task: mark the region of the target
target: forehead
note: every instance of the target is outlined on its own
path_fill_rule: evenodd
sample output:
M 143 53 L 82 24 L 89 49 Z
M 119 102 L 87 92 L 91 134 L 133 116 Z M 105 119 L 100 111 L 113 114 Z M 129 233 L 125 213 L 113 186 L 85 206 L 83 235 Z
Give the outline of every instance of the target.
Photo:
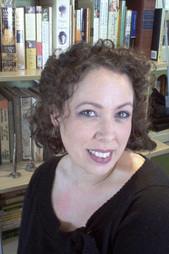
M 106 68 L 100 67 L 99 68 L 91 70 L 88 72 L 86 74 L 80 82 L 78 82 L 77 87 L 72 98 L 74 100 L 90 99 L 93 100 L 100 100 L 100 101 L 108 99 L 113 100 L 111 99 L 128 100 L 133 100 L 133 93 L 134 95 L 132 84 L 129 78 L 126 74 L 115 72 Z

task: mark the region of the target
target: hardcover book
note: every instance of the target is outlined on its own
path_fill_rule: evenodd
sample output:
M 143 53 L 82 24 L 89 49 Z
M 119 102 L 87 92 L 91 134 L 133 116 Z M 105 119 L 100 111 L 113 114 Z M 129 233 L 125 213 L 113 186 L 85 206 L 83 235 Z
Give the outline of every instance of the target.
M 16 9 L 15 22 L 15 26 L 16 44 L 16 50 L 17 68 L 18 70 L 22 70 L 25 69 L 25 26 L 24 11 L 24 7 L 17 7 Z
M 15 9 L 11 7 L 4 7 L 0 9 L 1 13 L 1 19 L 1 63 L 2 71 L 15 71 L 16 69 L 16 54 L 15 35 Z
M 26 6 L 25 9 L 25 34 L 26 52 L 26 68 L 29 69 L 36 69 L 36 27 L 35 10 L 35 6 Z
M 70 17 L 70 0 L 57 0 L 59 1 L 55 1 L 54 8 L 53 6 L 54 15 L 53 15 L 55 19 L 53 23 L 53 45 L 55 50 L 56 48 L 56 55 L 61 53 L 61 52 L 66 50 L 70 45 L 71 44 L 70 27 L 72 26 L 71 21 L 72 20 Z
M 154 14 L 156 0 L 135 0 L 133 1 L 127 1 L 127 8 L 131 9 L 132 10 L 136 10 L 137 12 L 137 21 L 136 32 L 137 34 L 135 42 L 135 47 L 140 50 L 149 58 L 150 58 L 151 45 L 152 39 L 153 28 Z

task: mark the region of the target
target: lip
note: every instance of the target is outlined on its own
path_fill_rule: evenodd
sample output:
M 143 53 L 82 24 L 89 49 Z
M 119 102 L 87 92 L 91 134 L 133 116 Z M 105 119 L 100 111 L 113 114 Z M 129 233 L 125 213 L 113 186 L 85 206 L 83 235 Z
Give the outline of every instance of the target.
M 110 162 L 112 158 L 113 150 L 111 149 L 112 150 L 108 149 L 105 150 L 101 149 L 88 149 L 87 151 L 90 158 L 95 162 L 102 165 L 102 164 L 106 164 Z M 97 152 L 106 153 L 110 153 L 110 155 L 108 157 L 104 158 L 99 157 L 91 153 L 90 150 L 96 151 Z

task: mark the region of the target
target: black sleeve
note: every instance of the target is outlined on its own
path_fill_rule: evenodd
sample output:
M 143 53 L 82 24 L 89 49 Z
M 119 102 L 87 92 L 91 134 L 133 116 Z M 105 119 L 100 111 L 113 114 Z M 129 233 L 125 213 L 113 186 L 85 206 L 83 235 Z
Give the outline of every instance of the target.
M 30 240 L 31 239 L 32 239 L 35 233 L 34 231 L 33 233 L 33 228 L 38 225 L 36 225 L 36 212 L 37 194 L 38 184 L 40 176 L 40 173 L 38 168 L 33 175 L 28 186 L 25 197 L 24 202 L 22 215 L 21 224 L 19 235 L 19 239 L 18 246 L 17 254 L 22 254 L 31 253 L 26 246 L 31 245 Z
M 169 188 L 166 186 L 157 187 L 153 186 L 155 187 L 150 187 L 139 193 L 138 194 L 135 200 L 126 213 L 121 222 L 116 239 L 114 245 L 112 253 L 115 254 L 169 254 Z

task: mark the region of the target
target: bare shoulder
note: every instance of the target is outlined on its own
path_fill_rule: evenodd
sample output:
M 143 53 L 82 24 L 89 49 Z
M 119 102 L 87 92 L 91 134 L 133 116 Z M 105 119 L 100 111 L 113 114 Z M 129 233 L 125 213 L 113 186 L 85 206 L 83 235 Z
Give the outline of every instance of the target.
M 136 171 L 140 169 L 144 163 L 145 162 L 145 158 L 139 154 L 138 154 L 134 152 L 130 151 L 128 152 L 129 156 L 129 157 L 131 161 L 131 167 L 133 171 Z

